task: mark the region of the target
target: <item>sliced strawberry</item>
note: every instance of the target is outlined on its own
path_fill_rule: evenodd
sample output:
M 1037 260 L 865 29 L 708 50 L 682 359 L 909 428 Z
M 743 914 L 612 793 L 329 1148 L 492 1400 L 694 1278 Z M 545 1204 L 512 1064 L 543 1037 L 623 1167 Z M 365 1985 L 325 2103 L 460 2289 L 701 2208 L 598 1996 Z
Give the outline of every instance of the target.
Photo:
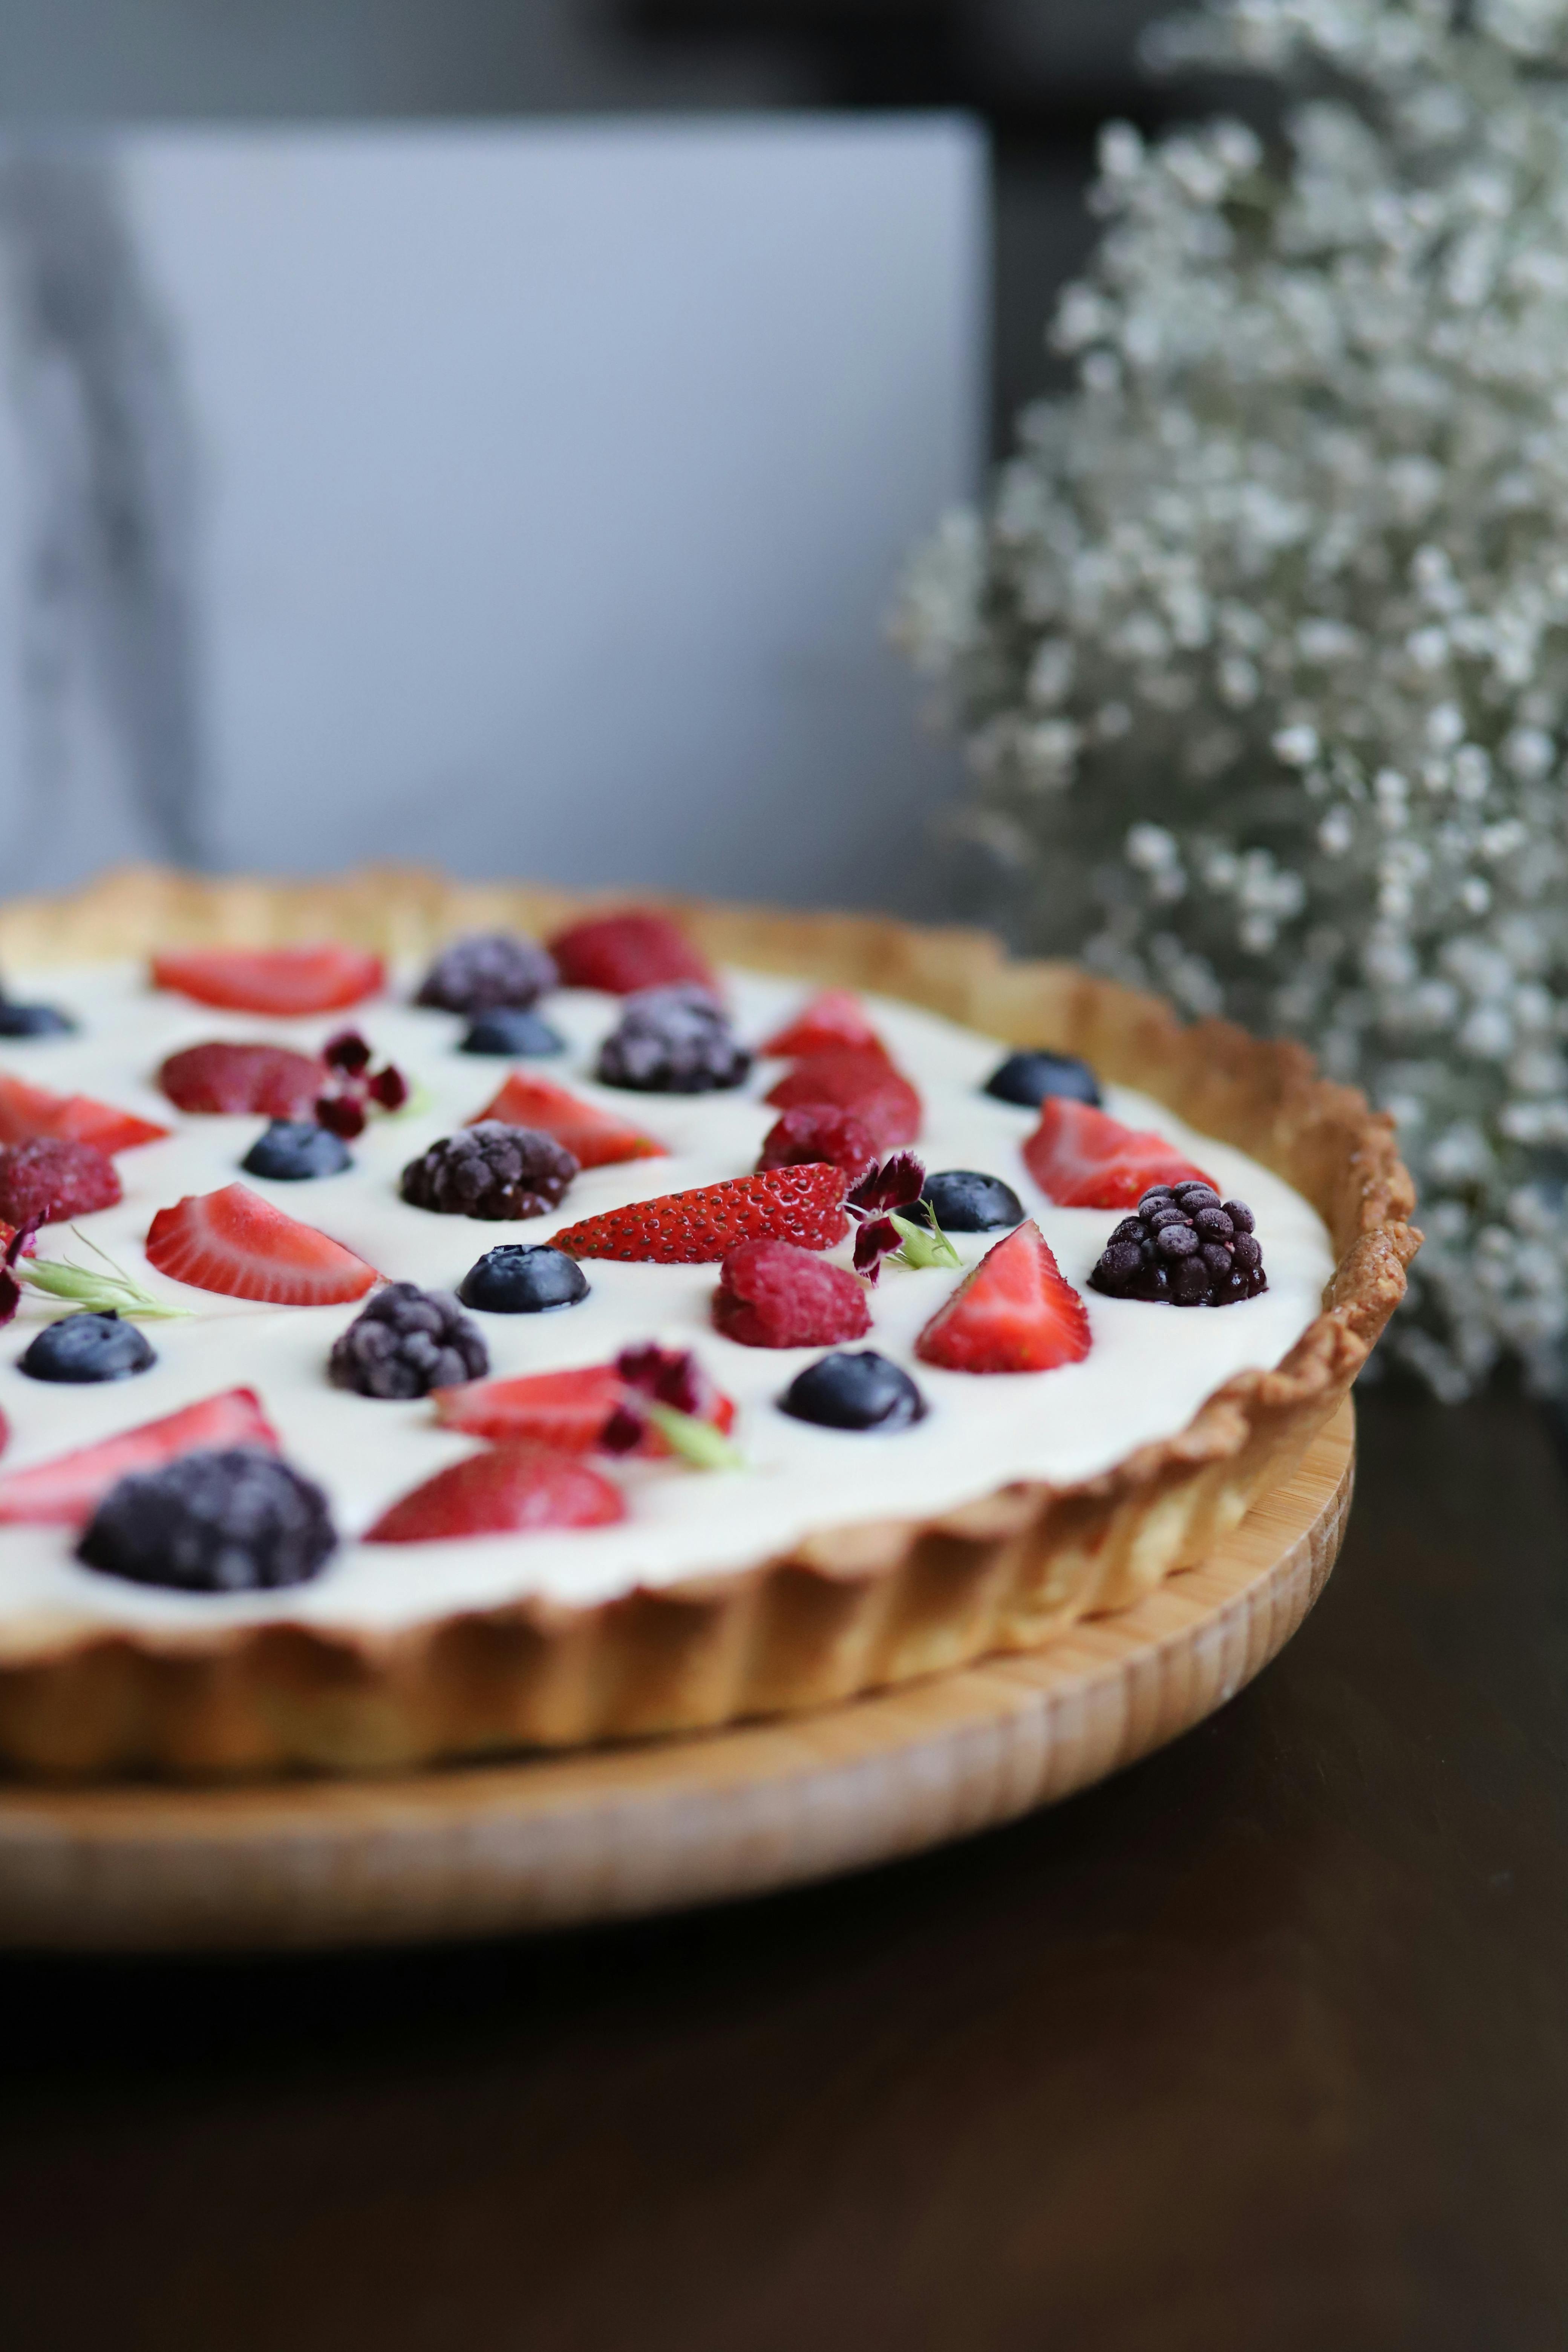
M 408 1543 L 491 1534 L 520 1533 L 612 1524 L 626 1516 L 620 1488 L 576 1456 L 532 1443 L 509 1443 L 489 1447 L 440 1472 L 392 1505 L 365 1534 L 365 1542 Z
M 1021 1147 L 1026 1167 L 1044 1192 L 1058 1205 L 1095 1208 L 1132 1208 L 1151 1186 L 1190 1181 L 1213 1181 L 1157 1133 L 1130 1129 L 1100 1110 L 1074 1099 L 1057 1096 L 1042 1102 L 1039 1125 Z
M 349 1007 L 383 988 L 385 971 L 381 957 L 333 942 L 312 946 L 270 950 L 197 950 L 153 956 L 152 967 L 153 984 L 209 1005 L 287 1018 Z
M 913 1142 L 920 1133 L 923 1108 L 917 1091 L 879 1050 L 860 1048 L 812 1055 L 799 1061 L 766 1095 L 767 1102 L 782 1110 L 820 1103 L 851 1112 L 873 1138 L 879 1151 L 887 1151 Z
M 110 1157 L 91 1145 L 49 1138 L 37 1138 L 24 1143 L 0 1147 L 0 1213 L 15 1226 L 35 1220 L 52 1224 L 118 1204 L 122 1196 L 119 1176 Z
M 0 1524 L 43 1524 L 85 1527 L 103 1496 L 124 1475 L 158 1467 L 191 1452 L 228 1447 L 253 1447 L 279 1453 L 279 1441 L 253 1391 L 238 1387 L 115 1436 L 0 1479 Z
M 532 1441 L 572 1453 L 590 1452 L 605 1444 L 612 1422 L 629 1401 L 635 1408 L 639 1391 L 630 1387 L 617 1364 L 610 1363 L 506 1379 L 478 1381 L 432 1392 L 437 1417 L 442 1424 L 492 1442 Z M 727 1435 L 735 1419 L 734 1402 L 704 1380 L 700 1394 L 687 1401 L 699 1406 L 696 1416 Z M 610 1451 L 663 1456 L 670 1452 L 668 1443 L 651 1424 L 645 1424 L 640 1440 L 626 1443 L 630 1432 L 621 1431 Z
M 62 1096 L 0 1072 L 0 1144 L 16 1144 L 40 1136 L 89 1143 L 109 1155 L 166 1138 L 172 1130 L 82 1095 Z
M 547 942 L 563 985 L 625 994 L 668 983 L 689 982 L 717 992 L 717 977 L 709 962 L 668 918 L 653 912 L 632 910 L 586 919 L 565 929 Z
M 275 1119 L 308 1118 L 328 1079 L 325 1061 L 276 1045 L 208 1041 L 168 1056 L 158 1073 L 158 1085 L 176 1108 L 189 1114 L 263 1115 Z
M 553 1236 L 552 1246 L 575 1256 L 672 1264 L 717 1262 L 742 1241 L 761 1238 L 790 1240 L 810 1249 L 823 1249 L 844 1238 L 848 1227 L 843 1206 L 847 1181 L 840 1170 L 824 1164 L 773 1170 L 630 1204 L 580 1222 Z
M 1089 1321 L 1083 1302 L 1061 1275 L 1053 1254 L 1034 1221 L 1027 1221 L 993 1248 L 930 1320 L 916 1341 L 915 1353 L 921 1360 L 951 1370 L 973 1373 L 1038 1371 L 1082 1360 L 1091 1346 Z
M 826 1104 L 807 1104 L 784 1112 L 766 1135 L 758 1164 L 759 1171 L 784 1166 L 826 1162 L 840 1168 L 852 1186 L 875 1166 L 880 1155 L 871 1135 L 854 1114 Z
M 667 1147 L 622 1118 L 584 1101 L 558 1085 L 513 1072 L 489 1103 L 467 1123 L 473 1126 L 489 1119 L 545 1132 L 570 1150 L 584 1169 L 667 1154 Z
M 376 1270 L 340 1243 L 284 1213 L 241 1183 L 202 1196 L 189 1196 L 155 1215 L 145 1244 L 147 1259 L 157 1270 L 176 1280 L 226 1296 L 279 1304 L 311 1306 L 342 1303 L 360 1297 L 380 1279 Z
M 858 997 L 846 990 L 828 990 L 813 998 L 790 1023 L 765 1040 L 756 1050 L 763 1056 L 788 1058 L 843 1050 L 868 1050 L 880 1054 L 886 1053 Z

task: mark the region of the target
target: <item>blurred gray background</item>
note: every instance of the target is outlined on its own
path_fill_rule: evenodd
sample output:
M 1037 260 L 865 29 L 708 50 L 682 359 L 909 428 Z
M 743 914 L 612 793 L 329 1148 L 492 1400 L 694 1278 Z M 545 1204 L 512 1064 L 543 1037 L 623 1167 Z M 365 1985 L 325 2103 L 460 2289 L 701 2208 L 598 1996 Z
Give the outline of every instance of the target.
M 963 856 L 940 840 L 957 760 L 919 733 L 916 690 L 878 637 L 901 551 L 1003 446 L 1018 404 L 1052 380 L 1041 332 L 1055 290 L 1090 240 L 1083 201 L 1098 121 L 1112 112 L 1155 123 L 1173 103 L 1134 70 L 1143 0 L 0 0 L 0 200 L 14 313 L 6 360 L 18 429 L 0 436 L 0 539 L 20 550 L 0 611 L 24 689 L 0 715 L 0 805 L 11 845 L 8 887 L 62 881 L 130 851 L 300 869 L 379 852 L 554 876 L 931 911 L 963 898 Z M 640 201 L 718 139 L 741 176 Z M 542 388 L 537 327 L 568 303 L 573 356 Z M 446 434 L 428 496 L 382 494 L 432 468 L 420 400 Z M 679 595 L 659 600 L 660 543 L 683 543 Z M 626 118 L 647 116 L 661 163 L 650 183 Z M 597 662 L 596 645 L 630 635 L 639 676 Z M 641 333 L 651 397 L 613 328 L 624 316 Z M 557 593 L 574 513 L 589 516 L 585 553 Z M 637 317 L 647 278 L 697 299 L 673 325 L 661 285 Z M 209 126 L 199 137 L 119 138 L 134 124 Z M 435 623 L 446 636 L 426 693 L 418 660 Z M 510 339 L 474 323 L 489 289 Z M 803 419 L 820 420 L 816 451 L 796 455 Z M 444 257 L 472 252 L 467 296 Z M 315 143 L 260 129 L 317 125 Z M 510 457 L 508 415 L 532 429 Z M 754 562 L 737 516 L 762 526 Z M 595 486 L 595 446 L 618 459 Z

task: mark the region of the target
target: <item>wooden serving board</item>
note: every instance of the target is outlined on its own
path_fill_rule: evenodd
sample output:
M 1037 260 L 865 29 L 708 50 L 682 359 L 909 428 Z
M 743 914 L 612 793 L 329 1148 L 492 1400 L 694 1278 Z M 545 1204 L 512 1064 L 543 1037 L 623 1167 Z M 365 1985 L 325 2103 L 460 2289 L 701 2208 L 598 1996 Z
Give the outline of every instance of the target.
M 479 1936 L 643 1914 L 818 1879 L 910 1853 L 1009 1820 L 1095 1781 L 1185 1730 L 1225 1703 L 1279 1651 L 1321 1591 L 1340 1548 L 1353 1481 L 1353 1415 L 1347 1401 L 1289 1480 L 1268 1492 L 1208 1562 L 1170 1580 L 1131 1612 L 1084 1623 L 1041 1653 L 1008 1656 L 822 1713 L 698 1737 L 392 1778 L 182 1790 L 143 1785 L 78 1790 L 11 1784 L 0 1792 L 0 1944 L 13 1948 L 132 1951 L 307 1948 Z

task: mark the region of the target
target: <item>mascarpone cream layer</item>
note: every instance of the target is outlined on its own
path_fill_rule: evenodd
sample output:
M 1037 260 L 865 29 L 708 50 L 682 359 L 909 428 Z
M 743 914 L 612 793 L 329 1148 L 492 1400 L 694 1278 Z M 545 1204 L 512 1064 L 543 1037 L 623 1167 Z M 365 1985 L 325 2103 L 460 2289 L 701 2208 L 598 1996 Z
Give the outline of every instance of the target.
M 661 1463 L 617 1467 L 630 1506 L 624 1524 L 601 1529 L 381 1548 L 355 1540 L 394 1498 L 473 1449 L 473 1441 L 437 1427 L 428 1402 L 374 1402 L 328 1384 L 327 1352 L 359 1307 L 279 1308 L 216 1297 L 170 1282 L 148 1267 L 141 1246 L 156 1209 L 238 1181 L 345 1244 L 392 1278 L 451 1289 L 483 1251 L 506 1241 L 535 1242 L 597 1210 L 748 1172 L 776 1113 L 762 1100 L 782 1066 L 761 1062 L 744 1089 L 711 1097 L 641 1096 L 595 1087 L 587 1074 L 621 1003 L 598 992 L 562 991 L 541 1007 L 570 1043 L 563 1055 L 520 1066 L 576 1088 L 667 1142 L 671 1156 L 582 1173 L 554 1216 L 502 1225 L 435 1215 L 404 1204 L 396 1182 L 405 1162 L 479 1112 L 514 1065 L 458 1052 L 465 1021 L 408 1004 L 407 989 L 345 1013 L 290 1022 L 214 1011 L 150 989 L 142 965 L 120 963 L 7 975 L 12 996 L 59 1003 L 81 1021 L 73 1038 L 0 1043 L 0 1068 L 60 1092 L 83 1092 L 170 1124 L 171 1139 L 120 1155 L 122 1204 L 81 1221 L 81 1228 L 153 1290 L 195 1310 L 189 1321 L 145 1324 L 160 1360 L 146 1374 L 107 1385 L 54 1386 L 24 1378 L 16 1361 L 52 1309 L 30 1296 L 0 1339 L 0 1405 L 12 1429 L 2 1467 L 19 1470 L 240 1384 L 257 1390 L 293 1465 L 326 1487 L 342 1546 L 314 1582 L 271 1595 L 195 1596 L 136 1586 L 80 1566 L 63 1528 L 0 1528 L 0 1612 L 9 1645 L 71 1628 L 180 1633 L 263 1621 L 380 1632 L 533 1594 L 581 1605 L 704 1572 L 742 1570 L 843 1523 L 941 1514 L 1019 1477 L 1076 1481 L 1184 1426 L 1204 1399 L 1236 1372 L 1276 1365 L 1318 1312 L 1333 1262 L 1326 1229 L 1302 1197 L 1242 1153 L 1193 1131 L 1146 1097 L 1110 1087 L 1106 1107 L 1121 1120 L 1157 1130 L 1254 1210 L 1270 1288 L 1259 1298 L 1224 1308 L 1184 1311 L 1099 1297 L 1085 1281 L 1120 1212 L 1056 1208 L 1029 1179 L 1019 1150 L 1037 1117 L 978 1091 L 1005 1049 L 993 1041 L 900 1002 L 866 999 L 886 1045 L 925 1098 L 921 1153 L 929 1169 L 979 1168 L 1012 1183 L 1087 1304 L 1094 1346 L 1083 1363 L 1041 1374 L 968 1376 L 915 1362 L 917 1333 L 962 1276 L 884 1266 L 867 1340 L 912 1370 L 931 1410 L 917 1427 L 886 1435 L 829 1432 L 785 1417 L 773 1402 L 819 1350 L 749 1349 L 719 1336 L 709 1318 L 718 1268 L 584 1263 L 593 1292 L 582 1306 L 541 1316 L 478 1316 L 497 1377 L 603 1361 L 632 1340 L 695 1348 L 735 1405 L 744 1471 L 705 1475 Z M 301 1184 L 246 1177 L 238 1165 L 265 1120 L 182 1117 L 154 1087 L 167 1054 L 206 1038 L 266 1039 L 310 1051 L 351 1024 L 417 1087 L 416 1109 L 373 1122 L 345 1174 Z M 738 1032 L 751 1043 L 769 1034 L 811 992 L 799 984 L 736 971 L 727 977 Z M 68 1227 L 40 1237 L 46 1255 L 87 1257 Z M 953 1236 L 966 1268 L 1002 1236 Z

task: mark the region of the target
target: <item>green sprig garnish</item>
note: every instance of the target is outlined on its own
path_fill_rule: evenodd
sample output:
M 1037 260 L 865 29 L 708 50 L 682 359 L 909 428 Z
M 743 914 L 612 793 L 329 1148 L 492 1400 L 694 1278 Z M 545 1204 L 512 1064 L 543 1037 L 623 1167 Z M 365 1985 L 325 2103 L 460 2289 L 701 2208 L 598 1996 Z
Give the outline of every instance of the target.
M 960 1269 L 963 1263 L 952 1242 L 941 1228 L 931 1202 L 921 1202 L 927 1221 L 924 1228 L 893 1211 L 888 1219 L 902 1237 L 902 1247 L 893 1255 L 895 1261 L 918 1271 L 939 1266 Z
M 679 1456 L 694 1468 L 711 1472 L 744 1468 L 744 1456 L 712 1423 L 642 1396 L 637 1400 L 637 1409 Z
M 187 1318 L 194 1310 L 159 1298 L 135 1281 L 98 1244 L 73 1226 L 75 1236 L 102 1260 L 107 1272 L 61 1260 L 19 1257 L 11 1270 L 16 1279 L 27 1287 L 84 1311 L 117 1314 L 129 1319 L 173 1319 Z

